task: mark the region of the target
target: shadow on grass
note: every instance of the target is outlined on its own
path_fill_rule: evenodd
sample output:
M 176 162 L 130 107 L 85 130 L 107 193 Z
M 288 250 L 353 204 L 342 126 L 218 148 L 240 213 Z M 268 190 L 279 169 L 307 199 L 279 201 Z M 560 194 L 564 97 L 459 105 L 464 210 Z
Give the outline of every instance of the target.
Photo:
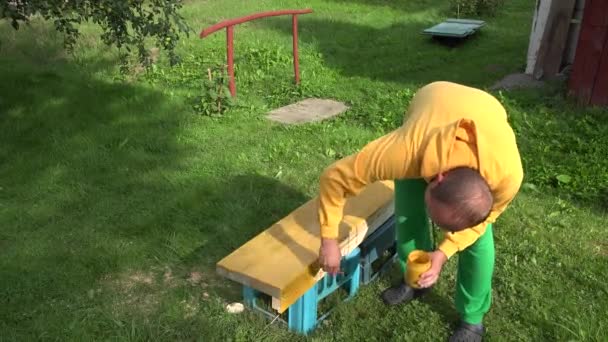
M 447 294 L 453 294 L 454 292 L 456 284 L 451 282 L 447 291 L 441 289 L 444 285 L 439 283 L 421 297 L 414 300 L 429 306 L 431 310 L 440 315 L 442 320 L 447 324 L 454 324 L 458 322 L 459 315 L 455 307 L 454 297 Z M 404 276 L 399 265 L 399 261 L 397 260 L 387 273 L 381 275 L 380 279 L 387 281 L 388 284 L 396 284 L 402 281 Z M 394 307 L 398 310 L 408 310 L 409 305 L 404 306 L 402 305 Z M 443 271 L 442 277 L 441 275 L 439 282 L 447 282 L 445 271 Z M 457 263 L 456 257 L 455 260 L 449 261 L 453 263 Z M 378 295 L 380 301 L 381 292 Z M 384 291 L 383 287 L 380 291 Z
M 84 308 L 99 310 L 97 323 L 82 324 L 80 333 L 86 336 L 100 327 L 116 329 L 115 322 L 128 317 L 143 318 L 148 310 L 144 302 L 151 297 L 134 290 L 136 286 L 152 286 L 160 300 L 167 300 L 162 280 L 162 265 L 175 266 L 174 275 L 186 277 L 193 269 L 202 273 L 211 293 L 229 296 L 237 288 L 215 274 L 215 263 L 235 249 L 307 200 L 303 194 L 274 179 L 254 174 L 227 176 L 216 163 L 221 151 L 202 145 L 205 138 L 215 139 L 213 131 L 187 130 L 203 119 L 194 116 L 181 98 L 171 98 L 144 85 L 113 82 L 107 74 L 114 61 L 100 59 L 80 61 L 79 65 L 70 64 L 55 50 L 35 43 L 29 53 L 26 44 L 18 39 L 14 52 L 3 50 L 0 59 L 0 224 L 0 328 L 17 336 L 62 335 L 62 327 L 82 317 Z
M 433 311 L 442 316 L 443 321 L 447 324 L 453 325 L 456 324 L 459 318 L 459 315 L 454 306 L 454 302 L 453 297 L 447 297 L 444 295 L 440 295 L 432 291 L 429 292 L 429 293 L 420 299 L 421 302 L 427 304 Z
M 208 197 L 211 201 L 204 204 L 199 210 L 205 212 L 215 211 L 213 221 L 205 217 L 200 217 L 200 229 L 215 232 L 208 235 L 208 239 L 191 253 L 182 259 L 177 267 L 183 270 L 202 270 L 210 282 L 210 290 L 229 301 L 242 301 L 242 285 L 219 276 L 215 271 L 215 265 L 223 258 L 266 229 L 304 203 L 309 200 L 305 195 L 282 183 L 275 179 L 255 174 L 245 174 L 228 179 L 215 188 Z
M 126 334 L 121 322 L 144 321 L 152 317 L 163 317 L 183 308 L 179 298 L 185 292 L 202 296 L 202 291 L 188 287 L 186 280 L 193 271 L 200 272 L 209 293 L 227 298 L 240 292 L 236 285 L 216 275 L 215 263 L 307 200 L 303 194 L 274 179 L 255 174 L 239 174 L 232 165 L 224 165 L 220 150 L 205 145 L 205 141 L 221 138 L 214 129 L 223 129 L 210 119 L 208 131 L 180 97 L 170 98 L 160 91 L 138 84 L 113 82 L 110 75 L 115 62 L 101 58 L 81 59 L 75 65 L 53 45 L 41 39 L 28 43 L 16 38 L 9 49 L 0 52 L 0 227 L 0 329 L 15 338 L 47 336 L 108 336 Z M 164 283 L 164 267 L 172 267 L 173 275 L 175 282 Z M 163 327 L 148 330 L 143 323 L 138 332 L 152 334 Z M 197 327 L 211 325 L 212 318 L 203 317 Z M 189 325 L 183 315 L 176 319 L 178 326 Z M 78 321 L 67 333 L 64 327 Z M 199 304 L 207 310 L 213 304 Z
M 525 47 L 518 34 L 499 24 L 484 28 L 474 35 L 460 41 L 435 39 L 421 32 L 436 23 L 436 19 L 409 18 L 389 26 L 378 28 L 344 21 L 321 19 L 310 17 L 301 19 L 299 39 L 305 43 L 317 47 L 321 51 L 326 64 L 346 76 L 355 77 L 364 77 L 372 80 L 387 81 L 408 84 L 425 84 L 433 81 L 444 80 L 468 84 L 474 86 L 488 86 L 514 68 L 514 64 L 518 66 L 523 63 L 516 63 Z M 291 27 L 286 18 L 270 18 L 262 23 L 289 36 Z M 306 44 L 301 48 L 306 50 Z
M 125 256 L 132 257 L 141 246 L 139 238 L 149 243 L 153 240 L 146 229 L 132 225 L 133 221 L 141 221 L 159 205 L 159 188 L 147 179 L 152 173 L 160 175 L 174 171 L 186 152 L 175 145 L 175 137 L 179 129 L 179 115 L 165 115 L 173 110 L 172 104 L 160 93 L 143 87 L 108 82 L 91 76 L 108 62 L 88 62 L 86 68 L 77 68 L 60 61 L 50 64 L 41 64 L 25 59 L 3 56 L 0 62 L 0 177 L 0 224 L 3 228 L 0 240 L 9 241 L 3 249 L 1 270 L 3 307 L 2 315 L 25 310 L 36 311 L 47 302 L 64 299 L 89 287 L 102 275 L 120 269 Z
M 545 340 L 559 340 L 572 339 L 584 341 L 604 341 L 608 335 L 608 329 L 605 318 L 601 315 L 589 314 L 591 312 L 602 312 L 607 305 L 608 287 L 605 280 L 605 273 L 600 265 L 605 265 L 607 259 L 604 255 L 591 258 L 588 262 L 593 266 L 586 267 L 588 271 L 578 270 L 572 270 L 575 268 L 565 266 L 555 272 L 559 279 L 569 285 L 569 291 L 564 295 L 578 299 L 578 303 L 561 303 L 554 306 L 553 310 L 544 312 L 535 312 L 528 319 L 542 330 Z M 561 295 L 556 293 L 555 297 Z
M 424 8 L 432 7 L 437 5 L 437 1 L 431 0 L 421 0 L 417 1 L 405 0 L 399 0 L 395 1 L 387 0 L 329 0 L 328 2 L 340 3 L 349 4 L 358 4 L 374 6 L 388 6 L 395 9 L 410 13 L 413 11 L 421 10 L 419 9 Z

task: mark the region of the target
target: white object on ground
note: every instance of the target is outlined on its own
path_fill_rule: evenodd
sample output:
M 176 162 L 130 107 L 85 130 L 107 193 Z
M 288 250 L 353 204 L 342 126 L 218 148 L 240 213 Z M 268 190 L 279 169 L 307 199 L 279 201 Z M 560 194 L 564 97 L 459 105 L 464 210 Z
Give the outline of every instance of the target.
M 238 313 L 242 313 L 244 310 L 244 305 L 240 303 L 232 303 L 228 305 L 227 304 L 226 310 L 230 313 L 234 313 L 232 314 Z

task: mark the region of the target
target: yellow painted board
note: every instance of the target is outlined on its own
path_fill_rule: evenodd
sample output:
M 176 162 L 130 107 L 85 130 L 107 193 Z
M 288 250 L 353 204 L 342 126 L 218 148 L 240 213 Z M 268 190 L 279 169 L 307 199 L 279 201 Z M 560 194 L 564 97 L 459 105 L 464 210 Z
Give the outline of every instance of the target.
M 258 290 L 275 298 L 275 309 L 282 312 L 315 284 L 323 274 L 318 265 L 318 253 L 320 245 L 320 230 L 318 216 L 318 199 L 314 198 L 301 206 L 279 221 L 247 242 L 217 263 L 217 272 L 222 276 Z M 357 196 L 348 198 L 343 213 L 344 217 L 339 228 L 339 240 L 343 256 L 350 253 L 370 234 L 389 218 L 393 210 L 393 181 L 382 181 L 370 185 Z

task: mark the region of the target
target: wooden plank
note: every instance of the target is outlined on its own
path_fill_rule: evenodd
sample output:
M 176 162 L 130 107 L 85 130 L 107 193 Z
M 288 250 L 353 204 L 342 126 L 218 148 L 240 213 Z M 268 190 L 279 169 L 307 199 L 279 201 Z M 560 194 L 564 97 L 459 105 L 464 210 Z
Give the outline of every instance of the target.
M 547 20 L 551 4 L 555 0 L 536 0 L 536 6 L 532 24 L 529 42 L 527 57 L 526 74 L 532 75 L 536 64 L 537 57 Z
M 570 27 L 570 23 L 574 10 L 576 4 L 576 0 L 561 0 L 552 2 L 550 7 L 549 12 L 538 52 L 533 74 L 535 78 L 539 79 L 543 77 L 552 77 L 558 74 L 560 70 L 564 56 L 566 44 Z
M 227 278 L 256 289 L 273 297 L 279 312 L 283 311 L 309 289 L 324 275 L 318 264 L 318 252 L 320 245 L 320 231 L 318 215 L 318 199 L 316 198 L 307 202 L 218 262 L 216 268 L 218 273 Z M 344 217 L 339 226 L 339 240 L 342 253 L 346 255 L 359 245 L 364 238 L 380 226 L 393 212 L 393 181 L 372 183 L 357 196 L 348 198 L 343 213 Z
M 566 50 L 564 54 L 564 59 L 563 64 L 571 65 L 574 63 L 574 59 L 579 37 L 580 35 L 581 25 L 584 9 L 584 0 L 577 0 L 576 3 L 575 8 L 571 22 L 571 26 L 569 30 L 568 39 L 566 46 Z
M 588 23 L 593 26 L 599 26 L 603 27 L 608 26 L 608 1 L 604 0 L 587 0 L 587 5 L 590 9 L 588 19 Z
M 596 80 L 593 89 L 590 104 L 594 105 L 603 106 L 608 106 L 608 27 L 605 27 L 606 31 L 602 57 L 598 68 Z
M 571 75 L 568 82 L 569 93 L 577 98 L 580 103 L 585 104 L 589 104 L 592 94 L 606 37 L 607 31 L 605 27 L 595 26 L 590 25 L 589 20 L 594 9 L 588 3 L 584 13 L 581 32 Z
M 352 217 L 350 218 L 346 217 L 345 220 L 351 221 L 351 227 L 362 227 L 360 228 L 351 229 L 350 237 L 340 242 L 341 255 L 349 255 L 353 250 L 361 244 L 365 238 L 371 234 L 392 216 L 394 212 L 394 202 L 391 200 L 387 202 L 373 214 L 364 222 L 359 223 L 355 223 Z M 326 274 L 315 264 L 310 272 L 305 273 L 295 281 L 285 288 L 281 297 L 272 301 L 273 309 L 283 312 Z M 317 272 L 312 278 L 310 274 Z

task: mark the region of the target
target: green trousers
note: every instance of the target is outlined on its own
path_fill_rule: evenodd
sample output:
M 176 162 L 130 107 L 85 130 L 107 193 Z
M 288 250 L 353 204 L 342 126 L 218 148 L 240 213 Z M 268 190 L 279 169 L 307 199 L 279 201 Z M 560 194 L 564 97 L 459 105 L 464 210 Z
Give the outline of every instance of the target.
M 455 296 L 455 306 L 463 321 L 472 324 L 481 323 L 491 304 L 491 292 L 495 253 L 493 240 L 492 225 L 488 225 L 484 234 L 473 244 L 458 254 L 457 286 Z M 430 251 L 434 250 L 429 221 L 424 200 L 424 195 L 427 184 L 423 179 L 408 179 L 404 180 L 395 180 L 395 207 L 397 250 L 401 269 L 405 275 L 407 255 L 415 249 Z

